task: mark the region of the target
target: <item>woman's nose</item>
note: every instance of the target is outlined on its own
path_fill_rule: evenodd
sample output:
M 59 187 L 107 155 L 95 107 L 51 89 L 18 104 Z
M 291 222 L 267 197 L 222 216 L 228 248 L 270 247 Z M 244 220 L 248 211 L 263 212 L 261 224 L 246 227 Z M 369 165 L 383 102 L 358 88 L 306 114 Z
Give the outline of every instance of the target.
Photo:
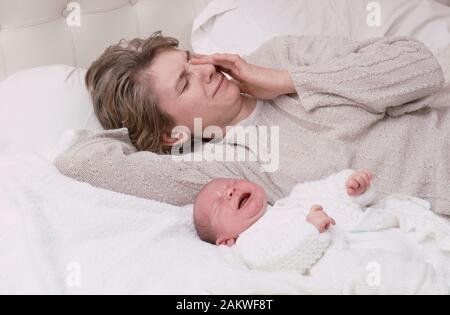
M 204 64 L 200 65 L 191 65 L 191 69 L 195 69 L 193 67 L 199 72 L 200 72 L 206 83 L 208 83 L 212 81 L 215 73 L 217 72 L 215 65 L 211 64 Z

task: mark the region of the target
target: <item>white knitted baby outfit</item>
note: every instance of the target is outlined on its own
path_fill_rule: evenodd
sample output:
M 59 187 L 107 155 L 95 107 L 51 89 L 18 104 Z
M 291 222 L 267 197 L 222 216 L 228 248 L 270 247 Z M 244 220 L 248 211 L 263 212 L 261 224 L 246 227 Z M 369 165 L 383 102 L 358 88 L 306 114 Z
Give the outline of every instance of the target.
M 317 204 L 322 205 L 325 211 L 338 222 L 343 230 L 352 231 L 362 230 L 367 231 L 375 231 L 396 226 L 398 222 L 395 216 L 369 208 L 363 212 L 364 207 L 374 200 L 375 190 L 372 184 L 365 193 L 357 197 L 347 196 L 345 184 L 348 178 L 355 171 L 347 169 L 332 175 L 325 180 L 303 183 L 296 185 L 289 196 L 276 202 L 274 206 L 269 208 L 264 216 L 239 236 L 235 246 L 236 251 L 245 264 L 250 268 L 270 271 L 297 270 L 304 274 L 321 258 L 331 244 L 332 236 L 330 232 L 320 234 L 314 226 L 306 221 L 306 217 L 312 205 Z
M 240 235 L 236 243 L 235 247 L 244 263 L 252 269 L 256 269 L 268 271 L 278 271 L 296 269 L 304 273 L 316 263 L 322 256 L 331 243 L 331 236 L 327 233 L 319 234 L 318 230 L 312 225 L 305 220 L 305 216 L 298 209 L 280 210 L 279 212 L 275 205 L 259 220 L 250 228 Z

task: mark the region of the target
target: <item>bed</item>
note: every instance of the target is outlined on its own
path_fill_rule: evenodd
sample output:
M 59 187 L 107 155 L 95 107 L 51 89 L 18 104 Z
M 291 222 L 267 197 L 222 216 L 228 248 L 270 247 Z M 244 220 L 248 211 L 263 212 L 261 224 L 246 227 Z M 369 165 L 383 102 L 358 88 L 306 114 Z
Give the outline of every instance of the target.
M 15 1 L 0 0 L 0 122 L 2 129 L 0 140 L 0 294 L 142 294 L 270 294 L 291 293 L 299 294 L 318 293 L 310 279 L 293 272 L 268 273 L 249 270 L 226 249 L 202 243 L 197 239 L 192 222 L 192 206 L 178 207 L 103 190 L 62 176 L 52 164 L 53 159 L 76 141 L 77 129 L 102 130 L 93 113 L 91 101 L 83 81 L 86 69 L 105 47 L 123 38 L 145 37 L 157 29 L 180 39 L 181 47 L 201 53 L 228 52 L 247 54 L 273 36 L 287 34 L 342 36 L 359 39 L 376 36 L 409 35 L 424 41 L 434 52 L 450 44 L 450 9 L 445 1 L 417 0 L 378 1 L 382 8 L 379 26 L 368 25 L 366 16 L 374 10 L 366 6 L 373 1 L 281 0 L 274 9 L 272 1 L 238 0 L 112 0 L 78 1 L 78 6 L 64 0 Z

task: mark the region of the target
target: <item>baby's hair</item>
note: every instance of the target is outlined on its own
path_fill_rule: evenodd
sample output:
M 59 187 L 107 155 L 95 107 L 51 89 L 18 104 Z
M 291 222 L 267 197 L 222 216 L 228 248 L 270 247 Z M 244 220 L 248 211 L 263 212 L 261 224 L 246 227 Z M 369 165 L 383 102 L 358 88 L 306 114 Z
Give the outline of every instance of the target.
M 216 238 L 215 233 L 212 232 L 212 229 L 208 222 L 201 222 L 206 220 L 198 220 L 194 219 L 195 227 L 197 233 L 201 240 L 215 245 L 216 243 Z
M 199 208 L 198 210 L 197 202 L 200 195 L 206 186 L 205 184 L 205 186 L 197 195 L 194 202 L 194 207 L 193 214 L 194 224 L 197 234 L 201 240 L 215 245 L 216 243 L 216 235 L 213 230 L 209 221 L 209 220 L 201 218 L 198 214 Z

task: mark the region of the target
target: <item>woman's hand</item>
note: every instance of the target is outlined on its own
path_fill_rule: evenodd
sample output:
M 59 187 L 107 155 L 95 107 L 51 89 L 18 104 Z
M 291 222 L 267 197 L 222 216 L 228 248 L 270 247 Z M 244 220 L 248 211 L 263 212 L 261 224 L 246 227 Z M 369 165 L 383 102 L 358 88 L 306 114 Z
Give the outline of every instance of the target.
M 330 217 L 329 217 L 327 213 L 323 211 L 323 207 L 319 205 L 313 205 L 310 210 L 310 212 L 306 218 L 307 222 L 308 222 L 316 227 L 319 232 L 319 233 L 323 233 L 327 231 L 332 225 L 336 225 L 336 223 L 334 219 Z
M 237 84 L 242 92 L 253 96 L 260 99 L 272 99 L 284 94 L 294 93 L 296 92 L 289 74 L 288 70 L 278 70 L 259 66 L 248 63 L 238 55 L 234 54 L 223 54 L 203 55 L 193 54 L 190 63 L 194 65 L 205 64 L 214 64 L 218 70 L 226 73 L 233 77 L 231 81 Z
M 364 193 L 370 185 L 372 178 L 372 173 L 368 170 L 361 170 L 353 173 L 348 179 L 346 183 L 346 186 L 348 195 L 353 196 L 358 196 Z

